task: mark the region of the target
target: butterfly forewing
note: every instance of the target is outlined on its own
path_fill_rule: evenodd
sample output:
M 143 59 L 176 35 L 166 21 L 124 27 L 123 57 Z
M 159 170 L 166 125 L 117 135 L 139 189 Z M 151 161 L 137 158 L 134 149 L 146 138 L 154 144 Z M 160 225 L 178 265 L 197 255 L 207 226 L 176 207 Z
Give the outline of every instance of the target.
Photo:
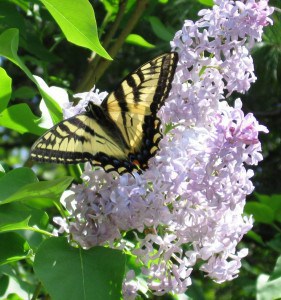
M 102 104 L 109 112 L 109 113 L 122 110 L 123 111 L 129 111 L 134 113 L 148 115 L 156 113 L 163 104 L 169 93 L 171 86 L 171 82 L 173 78 L 178 58 L 177 53 L 172 52 L 161 55 L 143 65 L 126 77 L 115 91 L 109 95 L 107 99 Z
M 120 129 L 128 144 L 133 144 L 132 140 L 141 140 L 141 136 L 138 134 L 138 139 L 131 137 L 135 134 L 128 128 L 139 128 L 143 134 L 143 129 L 138 127 L 140 124 L 144 125 L 145 115 L 151 115 L 155 116 L 160 107 L 164 104 L 164 101 L 167 97 L 171 88 L 171 82 L 173 78 L 178 57 L 177 54 L 172 52 L 164 54 L 148 62 L 140 67 L 132 73 L 128 75 L 114 92 L 110 94 L 106 100 L 102 104 L 106 109 L 111 117 Z M 140 147 L 137 143 L 133 143 L 136 148 Z
M 31 158 L 38 161 L 69 164 L 89 161 L 94 165 L 101 166 L 108 172 L 114 170 L 121 174 L 135 170 L 139 172 L 146 169 L 149 158 L 155 155 L 162 135 L 160 131 L 160 121 L 156 115 L 170 91 L 178 58 L 177 53 L 171 52 L 159 56 L 143 65 L 125 78 L 116 90 L 109 95 L 103 102 L 100 107 L 90 102 L 86 112 L 65 120 L 54 126 L 35 142 L 31 150 Z

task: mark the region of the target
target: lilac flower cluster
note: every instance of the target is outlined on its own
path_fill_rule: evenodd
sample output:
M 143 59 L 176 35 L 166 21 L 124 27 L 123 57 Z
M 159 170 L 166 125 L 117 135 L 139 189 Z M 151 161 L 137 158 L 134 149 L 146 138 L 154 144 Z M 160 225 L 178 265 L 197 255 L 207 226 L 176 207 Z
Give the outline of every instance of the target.
M 122 235 L 124 231 L 134 230 L 137 243 L 131 250 L 143 266 L 143 273 L 147 279 L 147 286 L 157 296 L 168 292 L 183 293 L 191 283 L 191 274 L 197 262 L 201 263 L 200 269 L 216 282 L 222 282 L 237 277 L 241 263 L 241 259 L 247 255 L 247 249 L 237 250 L 237 245 L 244 235 L 252 228 L 253 219 L 242 215 L 246 197 L 255 189 L 250 179 L 254 172 L 245 165 L 255 165 L 262 160 L 261 147 L 258 137 L 259 132 L 267 132 L 266 128 L 258 123 L 252 114 L 243 115 L 241 101 L 237 99 L 233 108 L 224 99 L 234 91 L 245 92 L 255 80 L 253 64 L 249 51 L 256 41 L 260 41 L 263 27 L 272 23 L 268 16 L 273 12 L 266 0 L 257 1 L 253 0 L 236 1 L 228 0 L 216 0 L 213 9 L 199 11 L 201 18 L 196 22 L 186 21 L 182 29 L 176 33 L 172 46 L 179 54 L 179 61 L 170 95 L 159 114 L 162 122 L 171 128 L 160 143 L 160 151 L 149 162 L 149 169 L 141 175 L 132 176 L 127 174 L 120 176 L 108 174 L 101 170 L 93 171 L 88 163 L 82 177 L 85 183 L 71 187 L 72 193 L 64 198 L 64 203 L 72 218 L 67 229 L 81 246 L 87 248 L 97 245 L 109 244 L 113 247 L 127 247 L 126 242 Z M 135 299 L 139 284 L 134 279 L 134 273 L 130 271 L 123 286 L 123 291 L 125 299 Z M 86 97 L 101 99 L 105 96 L 91 91 Z M 85 100 L 85 94 L 80 96 Z

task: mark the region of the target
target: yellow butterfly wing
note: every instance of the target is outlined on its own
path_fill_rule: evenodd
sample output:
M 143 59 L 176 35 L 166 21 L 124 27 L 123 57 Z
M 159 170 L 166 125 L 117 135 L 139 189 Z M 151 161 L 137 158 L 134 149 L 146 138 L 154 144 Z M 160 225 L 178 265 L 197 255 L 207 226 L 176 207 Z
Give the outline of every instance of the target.
M 158 143 L 162 136 L 160 132 L 160 121 L 155 114 L 163 104 L 169 93 L 178 58 L 176 53 L 171 52 L 159 56 L 143 65 L 124 79 L 117 89 L 113 92 L 98 106 L 90 102 L 87 108 L 87 112 L 65 120 L 57 124 L 36 141 L 31 150 L 31 158 L 38 161 L 68 164 L 80 163 L 89 161 L 94 165 L 103 167 L 107 172 L 115 170 L 120 174 L 127 172 L 146 170 L 149 157 L 153 157 L 158 149 Z
M 150 154 L 143 158 L 143 161 L 147 160 L 154 155 L 158 148 L 158 143 L 162 136 L 159 130 L 160 124 L 160 120 L 155 116 L 159 109 L 164 103 L 169 94 L 178 59 L 177 53 L 172 52 L 161 55 L 146 63 L 130 74 L 124 79 L 119 87 L 102 103 L 102 107 L 107 110 L 110 117 L 116 124 L 122 133 L 126 141 L 131 147 L 132 152 L 141 151 L 148 151 Z M 144 169 L 146 168 L 140 161 L 140 167 Z M 144 147 L 144 143 L 148 145 L 148 148 Z

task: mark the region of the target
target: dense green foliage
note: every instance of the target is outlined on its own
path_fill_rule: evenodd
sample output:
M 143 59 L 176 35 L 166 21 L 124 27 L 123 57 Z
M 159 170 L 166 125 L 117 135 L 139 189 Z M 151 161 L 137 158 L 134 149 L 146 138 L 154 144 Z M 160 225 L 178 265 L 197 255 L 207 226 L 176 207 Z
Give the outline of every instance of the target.
M 136 268 L 135 262 L 120 252 L 107 249 L 92 248 L 89 252 L 69 247 L 64 238 L 48 238 L 54 227 L 52 217 L 64 213 L 59 201 L 61 194 L 73 182 L 79 182 L 79 169 L 74 167 L 35 164 L 29 160 L 29 150 L 35 139 L 45 131 L 41 126 L 39 103 L 44 98 L 54 123 L 62 119 L 62 110 L 52 97 L 49 88 L 35 75 L 40 77 L 50 86 L 59 86 L 68 90 L 70 96 L 77 92 L 89 90 L 96 84 L 100 90 L 111 91 L 129 71 L 153 57 L 170 49 L 169 43 L 176 31 L 180 29 L 185 19 L 196 19 L 197 12 L 212 1 L 158 0 L 128 0 L 80 1 L 56 0 L 0 0 L 0 199 L 0 299 L 38 299 L 47 299 L 49 294 L 55 299 L 69 299 L 75 287 L 78 296 L 84 293 L 84 299 L 119 299 L 121 285 L 125 271 L 125 260 Z M 280 140 L 281 116 L 281 2 L 277 0 L 270 4 L 280 8 L 274 13 L 274 26 L 267 28 L 262 42 L 253 50 L 257 81 L 246 95 L 234 95 L 242 98 L 245 113 L 252 111 L 261 124 L 266 125 L 271 133 L 262 136 L 264 161 L 255 169 L 254 184 L 257 188 L 246 204 L 246 214 L 253 214 L 256 221 L 253 229 L 243 240 L 240 246 L 249 248 L 249 254 L 244 260 L 239 277 L 231 282 L 216 284 L 199 272 L 187 294 L 192 299 L 272 299 L 281 298 L 281 186 L 280 182 L 281 166 L 281 144 Z M 102 278 L 93 271 L 92 264 L 103 270 Z M 60 265 L 54 262 L 65 253 L 69 255 Z M 168 295 L 160 299 L 176 299 L 176 296 Z M 80 6 L 73 9 L 73 2 Z M 81 268 L 86 276 L 80 276 Z M 54 279 L 50 274 L 57 274 Z

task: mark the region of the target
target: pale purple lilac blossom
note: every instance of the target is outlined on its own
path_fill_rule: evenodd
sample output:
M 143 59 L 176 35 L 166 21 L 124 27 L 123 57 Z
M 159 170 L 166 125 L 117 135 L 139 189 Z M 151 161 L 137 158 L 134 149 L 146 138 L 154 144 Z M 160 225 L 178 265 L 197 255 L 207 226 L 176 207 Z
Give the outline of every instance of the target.
M 251 229 L 253 222 L 252 217 L 242 216 L 246 198 L 254 189 L 251 179 L 254 172 L 245 165 L 256 165 L 262 160 L 261 147 L 258 137 L 259 132 L 267 132 L 266 128 L 258 123 L 254 116 L 250 113 L 245 116 L 242 111 L 242 102 L 237 99 L 233 108 L 223 99 L 230 94 L 234 91 L 245 93 L 255 80 L 253 63 L 249 51 L 256 41 L 260 41 L 263 27 L 272 23 L 268 17 L 273 11 L 268 5 L 268 1 L 247 0 L 243 1 L 216 0 L 213 9 L 199 11 L 200 19 L 196 22 L 186 21 L 182 29 L 176 33 L 172 46 L 179 54 L 179 61 L 170 95 L 159 114 L 163 123 L 176 125 L 163 139 L 160 144 L 160 151 L 149 162 L 149 169 L 141 175 L 132 176 L 127 174 L 119 176 L 99 170 L 93 171 L 88 163 L 82 176 L 85 183 L 71 187 L 73 193 L 64 198 L 66 208 L 71 213 L 71 219 L 68 229 L 76 241 L 84 248 L 107 244 L 113 246 L 126 247 L 122 235 L 123 231 L 134 230 L 139 245 L 131 250 L 143 265 L 143 274 L 146 275 L 148 288 L 157 296 L 168 292 L 183 293 L 191 283 L 191 276 L 195 263 L 201 262 L 200 269 L 216 282 L 231 280 L 238 276 L 242 258 L 247 255 L 247 249 L 237 250 L 237 245 L 244 235 Z M 125 299 L 134 299 L 137 293 L 138 286 L 131 271 L 122 285 Z M 65 110 L 66 117 L 81 112 L 91 98 L 103 99 L 105 95 L 91 91 L 86 95 L 80 95 L 84 102 L 78 108 L 74 107 Z M 188 250 L 184 251 L 182 245 Z

